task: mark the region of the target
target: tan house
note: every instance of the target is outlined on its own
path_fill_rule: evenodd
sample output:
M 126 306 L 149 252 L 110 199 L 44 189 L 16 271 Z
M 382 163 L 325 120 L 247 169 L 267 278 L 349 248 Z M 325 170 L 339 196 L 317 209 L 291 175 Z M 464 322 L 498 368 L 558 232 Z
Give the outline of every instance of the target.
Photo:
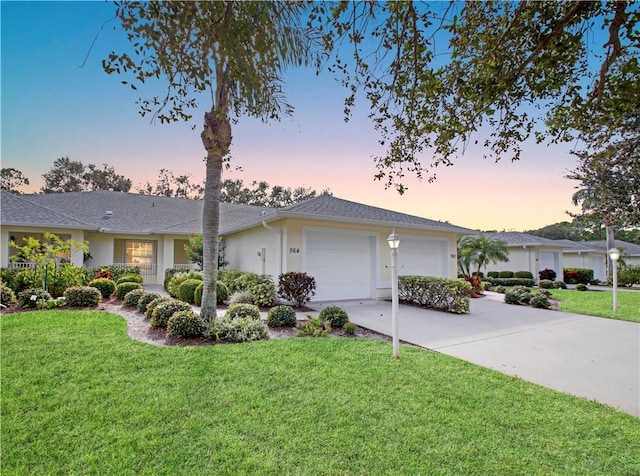
M 384 297 L 390 295 L 391 280 L 390 259 L 387 237 L 394 229 L 401 239 L 398 257 L 399 275 L 414 274 L 455 278 L 457 271 L 456 241 L 458 236 L 476 232 L 459 226 L 352 202 L 324 194 L 318 197 L 281 209 L 220 203 L 220 225 L 221 249 L 229 268 L 268 274 L 277 277 L 281 272 L 304 271 L 315 277 L 317 284 L 316 300 L 329 300 Z M 10 239 L 18 242 L 27 235 L 37 236 L 47 231 L 65 238 L 89 242 L 90 257 L 77 253 L 70 259 L 78 266 L 96 267 L 114 264 L 130 264 L 140 266 L 147 282 L 161 282 L 166 268 L 191 268 L 184 251 L 190 234 L 201 232 L 202 201 L 105 191 L 15 196 L 2 191 L 0 245 L 2 266 L 29 266 L 29 263 L 14 263 L 10 258 L 14 251 L 9 246 Z

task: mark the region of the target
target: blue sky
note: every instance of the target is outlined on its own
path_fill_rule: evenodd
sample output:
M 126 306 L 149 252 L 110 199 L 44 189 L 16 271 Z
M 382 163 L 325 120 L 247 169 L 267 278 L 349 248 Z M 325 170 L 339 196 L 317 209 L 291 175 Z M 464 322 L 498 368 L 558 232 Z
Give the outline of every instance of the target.
M 121 78 L 103 73 L 100 61 L 112 50 L 121 51 L 127 44 L 121 32 L 114 31 L 115 21 L 100 27 L 113 16 L 113 4 L 101 2 L 1 2 L 2 21 L 1 126 L 2 167 L 18 168 L 30 179 L 33 192 L 42 186 L 42 176 L 58 157 L 67 156 L 82 163 L 112 164 L 117 172 L 131 178 L 135 186 L 146 181 L 155 182 L 156 171 L 164 167 L 178 174 L 190 173 L 196 182 L 204 178 L 204 150 L 200 141 L 201 117 L 196 116 L 196 131 L 184 124 L 160 125 L 140 116 L 135 102 L 139 94 L 120 84 Z M 226 173 L 224 177 L 241 178 L 247 183 L 258 180 L 290 187 L 305 186 L 320 190 L 327 188 L 342 198 L 477 229 L 528 230 L 570 218 L 564 212 L 572 209 L 571 198 L 575 184 L 562 176 L 576 164 L 569 152 L 570 147 L 527 144 L 521 162 L 494 162 L 482 159 L 479 151 L 471 149 L 451 167 L 440 169 L 435 183 L 407 179 L 409 191 L 401 196 L 372 179 L 376 171 L 372 157 L 381 151 L 364 102 L 359 104 L 351 121 L 345 124 L 342 117 L 344 90 L 328 72 L 317 77 L 313 70 L 292 70 L 286 77 L 285 94 L 297 113 L 280 123 L 268 124 L 242 117 L 233 130 L 232 165 L 243 169 Z M 92 49 L 92 40 L 100 32 Z M 80 67 L 89 52 L 85 66 Z M 162 84 L 153 85 L 160 91 Z

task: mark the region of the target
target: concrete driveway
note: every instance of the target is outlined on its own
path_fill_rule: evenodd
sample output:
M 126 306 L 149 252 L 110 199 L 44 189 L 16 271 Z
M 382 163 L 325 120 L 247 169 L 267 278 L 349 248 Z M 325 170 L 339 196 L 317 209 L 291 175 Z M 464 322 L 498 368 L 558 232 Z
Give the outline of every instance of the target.
M 399 311 L 399 334 L 400 340 L 462 359 L 557 390 L 603 403 L 640 418 L 640 324 L 505 304 L 500 295 L 471 300 L 471 314 L 458 315 L 401 305 Z M 311 303 L 318 311 L 329 305 L 338 305 L 347 311 L 351 320 L 361 326 L 391 336 L 391 302 L 371 300 L 358 300 L 329 303 Z

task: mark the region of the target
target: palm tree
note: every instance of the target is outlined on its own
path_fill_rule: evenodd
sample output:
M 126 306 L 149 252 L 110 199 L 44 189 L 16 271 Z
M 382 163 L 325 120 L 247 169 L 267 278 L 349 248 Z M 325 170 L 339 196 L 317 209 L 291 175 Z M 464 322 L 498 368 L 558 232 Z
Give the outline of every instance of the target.
M 481 268 L 491 263 L 505 262 L 509 261 L 509 253 L 506 242 L 500 240 L 489 238 L 483 235 L 477 236 L 467 236 L 461 237 L 458 241 L 458 265 L 461 272 L 465 277 L 471 278 L 471 265 L 475 264 L 477 267 L 476 273 L 480 273 Z

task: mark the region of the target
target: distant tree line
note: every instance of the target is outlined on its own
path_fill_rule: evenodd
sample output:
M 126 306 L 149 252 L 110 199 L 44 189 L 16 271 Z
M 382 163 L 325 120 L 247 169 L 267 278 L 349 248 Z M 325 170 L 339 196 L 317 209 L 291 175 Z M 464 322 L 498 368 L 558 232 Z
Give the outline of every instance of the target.
M 86 165 L 79 161 L 74 161 L 67 157 L 62 157 L 54 161 L 52 168 L 42 175 L 44 182 L 39 193 L 60 193 L 99 190 L 129 192 L 132 187 L 132 181 L 117 173 L 112 165 L 104 164 L 100 166 L 93 164 Z M 225 179 L 221 185 L 221 201 L 228 203 L 241 204 L 282 208 L 317 196 L 319 192 L 313 189 L 300 186 L 294 188 L 277 185 L 270 186 L 266 181 L 254 181 L 247 187 L 241 179 Z M 156 182 L 152 183 L 148 181 L 135 187 L 135 191 L 141 194 L 179 198 L 202 199 L 204 191 L 204 182 L 194 182 L 190 174 L 176 175 L 165 168 L 158 170 Z M 29 179 L 19 170 L 12 168 L 3 168 L 0 175 L 2 190 L 19 195 L 22 187 L 29 185 Z M 327 188 L 319 193 L 331 193 Z

